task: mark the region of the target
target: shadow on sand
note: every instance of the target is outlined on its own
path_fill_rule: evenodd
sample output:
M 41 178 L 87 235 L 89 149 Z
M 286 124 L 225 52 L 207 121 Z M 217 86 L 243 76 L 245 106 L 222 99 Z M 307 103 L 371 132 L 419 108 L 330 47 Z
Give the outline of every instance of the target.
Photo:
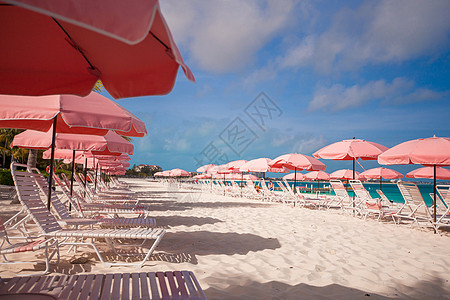
M 206 255 L 245 255 L 250 252 L 255 252 L 269 249 L 273 250 L 281 247 L 277 238 L 264 238 L 260 236 L 252 234 L 224 233 L 204 231 L 198 231 L 196 232 L 183 232 L 167 233 L 158 246 L 156 253 L 152 256 L 151 260 L 161 260 L 171 262 L 188 262 L 193 264 L 197 264 L 197 255 L 203 256 Z M 229 247 L 229 245 L 235 245 L 235 247 Z
M 157 223 L 157 227 L 164 228 L 169 228 L 177 226 L 199 226 L 207 224 L 214 224 L 219 222 L 223 222 L 222 220 L 214 218 L 208 217 L 203 217 L 183 216 L 156 216 Z
M 448 291 L 443 288 L 445 284 L 443 279 L 439 278 L 429 281 L 421 281 L 414 285 L 409 287 L 400 287 L 396 288 L 397 292 L 387 297 L 379 294 L 335 284 L 324 286 L 315 286 L 302 283 L 293 286 L 280 282 L 274 281 L 263 283 L 252 281 L 247 278 L 236 278 L 235 281 L 241 283 L 222 289 L 211 287 L 204 291 L 209 300 L 216 299 L 327 299 L 331 300 L 346 299 L 445 299 L 448 295 Z M 404 288 L 407 294 L 401 292 Z

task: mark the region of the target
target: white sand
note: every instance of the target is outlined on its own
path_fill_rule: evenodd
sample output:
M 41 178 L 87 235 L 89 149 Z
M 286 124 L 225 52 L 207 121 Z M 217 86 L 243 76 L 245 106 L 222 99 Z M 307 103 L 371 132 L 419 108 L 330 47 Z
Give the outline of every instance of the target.
M 126 179 L 143 201 L 151 206 L 158 225 L 167 229 L 167 233 L 157 248 L 151 260 L 141 269 L 125 267 L 104 268 L 90 249 L 86 254 L 67 254 L 62 249 L 62 262 L 51 270 L 52 274 L 70 274 L 82 272 L 105 273 L 143 271 L 187 270 L 193 271 L 209 299 L 378 299 L 382 298 L 421 299 L 450 299 L 450 235 L 447 231 L 437 236 L 430 230 L 422 230 L 404 225 L 399 226 L 392 223 L 380 223 L 374 220 L 365 221 L 339 212 L 298 208 L 206 193 L 191 193 L 140 179 Z M 23 265 L 0 265 L 0 276 L 7 277 L 30 272 L 34 267 Z M 2 206 L 2 215 L 11 215 L 19 206 Z M 71 260 L 81 256 L 89 258 L 86 264 L 70 264 Z M 43 255 L 29 253 L 30 261 Z M 36 267 L 42 269 L 42 264 Z

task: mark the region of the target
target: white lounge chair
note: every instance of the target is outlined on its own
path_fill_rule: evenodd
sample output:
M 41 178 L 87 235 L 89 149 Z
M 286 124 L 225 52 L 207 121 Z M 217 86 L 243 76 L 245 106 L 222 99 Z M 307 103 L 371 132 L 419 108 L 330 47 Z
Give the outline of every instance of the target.
M 57 262 L 58 264 L 60 259 L 59 254 L 59 248 L 58 244 L 57 239 L 53 238 L 46 238 L 42 239 L 34 238 L 26 238 L 22 236 L 18 237 L 9 237 L 3 223 L 3 222 L 0 216 L 0 254 L 5 261 L 0 264 L 35 264 L 39 262 L 37 260 L 33 261 L 20 261 L 16 260 L 12 261 L 8 260 L 6 256 L 9 254 L 15 254 L 19 253 L 33 251 L 31 252 L 43 251 L 45 256 L 45 260 L 46 266 L 45 270 L 41 272 L 33 274 L 25 274 L 21 276 L 29 276 L 43 274 L 41 275 L 48 273 L 51 259 L 53 258 L 56 253 L 57 257 Z M 20 239 L 24 242 L 11 242 L 14 240 L 16 241 Z M 54 248 L 50 253 L 49 253 L 50 248 Z
M 351 211 L 354 215 L 358 213 L 359 213 L 359 209 L 357 205 L 357 202 L 353 198 L 349 196 L 341 180 L 333 179 L 331 181 L 330 179 L 330 184 L 338 200 L 337 203 L 340 207 L 346 211 Z
M 129 265 L 136 266 L 143 266 L 153 252 L 165 233 L 165 229 L 149 229 L 143 228 L 121 229 L 62 229 L 55 218 L 47 209 L 40 198 L 39 191 L 33 176 L 30 172 L 17 171 L 15 163 L 11 163 L 11 171 L 16 188 L 19 200 L 26 208 L 33 220 L 38 226 L 42 237 L 46 239 L 54 238 L 58 240 L 59 245 L 88 246 L 92 247 L 95 251 L 100 260 L 105 266 Z M 120 256 L 130 256 L 130 253 L 122 254 L 117 251 L 117 247 L 116 239 L 122 239 L 121 246 L 126 246 L 137 247 L 129 242 L 135 240 L 143 240 L 142 244 L 148 240 L 154 239 L 153 243 L 146 253 L 141 253 L 145 255 L 142 261 L 138 263 L 112 262 L 105 262 L 95 242 L 98 239 L 105 239 L 112 248 L 115 253 Z M 92 242 L 85 241 L 92 238 Z
M 398 181 L 397 185 L 404 199 L 405 203 L 400 209 L 399 211 L 392 215 L 394 221 L 398 224 L 403 220 L 408 220 L 413 222 L 413 224 L 417 224 L 420 228 L 423 223 L 426 226 L 433 226 L 432 221 L 432 215 L 425 202 L 419 189 L 415 183 L 411 182 L 406 182 Z

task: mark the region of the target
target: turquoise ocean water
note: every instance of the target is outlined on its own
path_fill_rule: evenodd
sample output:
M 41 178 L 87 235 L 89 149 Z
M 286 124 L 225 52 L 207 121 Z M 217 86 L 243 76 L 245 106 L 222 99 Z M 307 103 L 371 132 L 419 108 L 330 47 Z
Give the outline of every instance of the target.
M 395 202 L 402 203 L 404 202 L 403 198 L 396 184 L 384 182 L 382 184 L 382 190 L 385 195 L 391 200 Z M 422 195 L 424 199 L 428 206 L 432 206 L 432 200 L 429 194 L 433 192 L 433 184 L 417 184 Z M 317 187 L 321 188 L 329 186 L 329 183 L 325 182 L 319 182 L 298 181 L 297 184 L 298 187 L 304 187 L 311 188 L 309 187 L 317 188 Z M 380 183 L 362 183 L 365 187 L 370 193 L 373 198 L 380 198 L 375 190 L 380 189 Z M 289 182 L 293 187 L 294 182 L 289 180 Z M 277 187 L 276 181 L 274 182 L 275 189 Z M 352 196 L 352 193 L 349 189 L 349 195 Z M 332 191 L 331 194 L 335 194 Z

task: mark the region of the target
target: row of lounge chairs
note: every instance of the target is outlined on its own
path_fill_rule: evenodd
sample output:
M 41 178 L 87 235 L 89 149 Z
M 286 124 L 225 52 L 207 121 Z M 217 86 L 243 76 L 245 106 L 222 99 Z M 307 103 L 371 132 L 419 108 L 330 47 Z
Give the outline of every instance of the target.
M 16 258 L 12 261 L 8 260 L 7 255 L 30 251 L 44 253 L 46 269 L 37 275 L 49 273 L 51 262 L 55 259 L 59 264 L 61 248 L 66 246 L 75 251 L 85 246 L 92 248 L 104 266 L 143 266 L 166 233 L 164 229 L 156 228 L 156 220 L 148 216 L 149 209 L 135 200 L 129 201 L 108 201 L 116 198 L 118 189 L 110 199 L 106 191 L 94 198 L 83 197 L 75 190 L 71 196 L 65 181 L 55 175 L 55 180 L 61 188 L 62 193 L 52 193 L 50 212 L 46 205 L 48 182 L 37 169 L 30 169 L 23 165 L 11 163 L 11 171 L 22 210 L 3 224 L 0 219 L 0 253 L 6 263 L 37 263 L 20 261 Z M 20 277 L 0 280 L 0 294 L 35 293 L 45 293 L 65 299 L 127 299 L 127 295 L 141 299 L 204 299 L 205 296 L 192 272 L 184 271 L 182 272 L 80 275 L 68 276 L 33 276 L 26 279 Z M 103 249 L 107 245 L 114 253 L 108 260 L 104 260 Z M 7 234 L 11 231 L 17 231 L 19 235 L 11 236 Z M 66 206 L 69 202 L 73 210 L 69 211 Z M 84 191 L 82 182 L 77 186 Z M 20 274 L 25 277 L 37 274 Z M 129 219 L 124 216 L 135 215 Z M 61 197 L 65 198 L 65 204 Z
M 295 194 L 287 181 L 276 181 L 279 191 L 269 190 L 263 178 L 260 183 L 262 188 L 257 189 L 252 180 L 247 180 L 245 185 L 241 187 L 234 181 L 227 183 L 221 180 L 204 181 L 200 183 L 205 191 L 236 197 L 244 197 L 263 201 L 283 203 L 301 207 L 319 208 L 326 209 L 337 208 L 356 216 L 360 216 L 364 219 L 371 217 L 375 218 L 379 221 L 384 220 L 391 220 L 397 224 L 408 222 L 423 227 L 432 227 L 436 229 L 450 226 L 450 212 L 449 208 L 450 198 L 450 186 L 442 185 L 437 186 L 438 195 L 437 200 L 437 217 L 435 222 L 433 218 L 433 209 L 427 206 L 418 188 L 415 183 L 398 181 L 397 185 L 404 199 L 405 203 L 395 203 L 389 200 L 381 190 L 377 190 L 379 197 L 374 199 L 359 180 L 349 180 L 350 185 L 353 191 L 353 196 L 349 195 L 343 183 L 339 180 L 329 180 L 335 196 L 301 193 L 299 188 Z

